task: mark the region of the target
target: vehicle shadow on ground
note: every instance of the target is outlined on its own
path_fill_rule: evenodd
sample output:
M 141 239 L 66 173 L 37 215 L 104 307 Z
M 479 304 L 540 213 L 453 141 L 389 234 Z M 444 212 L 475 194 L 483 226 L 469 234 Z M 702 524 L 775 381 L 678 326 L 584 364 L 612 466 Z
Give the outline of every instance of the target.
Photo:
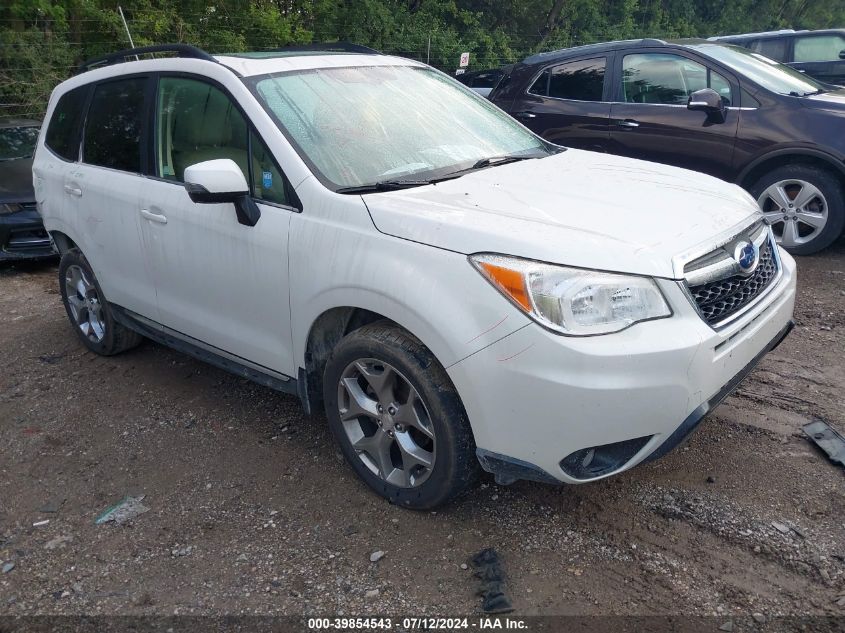
M 23 273 L 40 273 L 52 268 L 57 269 L 59 261 L 58 255 L 53 257 L 30 260 L 20 260 L 0 261 L 0 276 L 10 276 Z

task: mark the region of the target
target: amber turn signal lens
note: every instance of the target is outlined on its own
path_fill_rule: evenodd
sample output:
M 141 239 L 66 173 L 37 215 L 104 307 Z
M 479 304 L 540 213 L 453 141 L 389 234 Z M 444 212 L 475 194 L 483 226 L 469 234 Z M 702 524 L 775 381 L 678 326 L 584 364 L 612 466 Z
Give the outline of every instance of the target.
M 493 282 L 508 296 L 527 312 L 531 311 L 531 303 L 528 292 L 522 272 L 502 267 L 489 262 L 479 262 L 487 277 Z

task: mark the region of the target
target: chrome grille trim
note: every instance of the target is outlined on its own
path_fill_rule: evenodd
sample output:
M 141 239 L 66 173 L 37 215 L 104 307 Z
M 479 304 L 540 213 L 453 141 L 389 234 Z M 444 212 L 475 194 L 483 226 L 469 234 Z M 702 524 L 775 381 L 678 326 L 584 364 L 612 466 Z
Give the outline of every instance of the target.
M 737 236 L 725 244 L 704 256 L 687 263 L 684 268 L 684 278 L 689 286 L 697 286 L 731 277 L 742 273 L 732 254 L 733 248 L 737 242 L 745 240 L 752 242 L 758 249 L 762 249 L 769 233 L 767 225 L 760 224 L 751 227 L 748 231 Z
M 673 279 L 683 279 L 686 267 L 692 262 L 698 260 L 735 239 L 739 235 L 748 232 L 752 227 L 766 222 L 755 201 L 753 205 L 757 210 L 740 222 L 707 240 L 690 250 L 672 257 Z
M 760 246 L 761 254 L 757 268 L 749 275 L 737 274 L 738 268 L 728 268 L 718 250 L 689 263 L 693 268 L 680 284 L 690 302 L 704 321 L 714 329 L 721 329 L 740 318 L 757 305 L 779 284 L 783 271 L 778 248 L 770 227 L 753 226 L 751 230 L 738 235 L 730 243 L 747 239 Z M 703 260 L 707 265 L 695 267 L 695 263 Z M 720 270 L 726 271 L 720 278 L 714 275 Z

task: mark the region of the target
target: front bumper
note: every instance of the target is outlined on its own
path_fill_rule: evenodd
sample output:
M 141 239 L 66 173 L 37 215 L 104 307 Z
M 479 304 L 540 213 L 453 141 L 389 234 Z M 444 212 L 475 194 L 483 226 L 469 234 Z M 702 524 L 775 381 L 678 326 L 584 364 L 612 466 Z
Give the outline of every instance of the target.
M 42 220 L 35 207 L 29 208 L 7 215 L 0 215 L 0 261 L 10 260 L 33 259 L 54 256 L 56 252 L 50 239 L 44 228 Z
M 720 330 L 713 330 L 704 322 L 675 281 L 657 280 L 676 313 L 670 318 L 641 323 L 613 335 L 580 338 L 558 336 L 532 323 L 447 369 L 463 401 L 472 425 L 482 465 L 505 481 L 517 478 L 574 483 L 596 480 L 625 470 L 649 458 L 662 456 L 679 443 L 745 376 L 785 336 L 791 326 L 795 297 L 795 264 L 789 255 L 782 253 L 783 274 L 776 287 L 741 318 Z M 621 456 L 617 464 L 607 456 L 604 468 L 583 469 L 578 465 L 602 454 Z

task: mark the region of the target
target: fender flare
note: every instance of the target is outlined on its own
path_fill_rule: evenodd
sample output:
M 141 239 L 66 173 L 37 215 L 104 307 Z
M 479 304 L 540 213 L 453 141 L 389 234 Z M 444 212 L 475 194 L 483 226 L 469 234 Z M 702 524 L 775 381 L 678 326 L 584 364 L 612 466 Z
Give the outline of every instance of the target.
M 769 160 L 785 156 L 804 156 L 820 160 L 828 164 L 835 169 L 845 178 L 845 162 L 831 154 L 820 150 L 804 147 L 787 147 L 770 151 L 756 158 L 741 171 L 735 181 L 735 183 L 741 186 L 750 174 L 758 167 Z

